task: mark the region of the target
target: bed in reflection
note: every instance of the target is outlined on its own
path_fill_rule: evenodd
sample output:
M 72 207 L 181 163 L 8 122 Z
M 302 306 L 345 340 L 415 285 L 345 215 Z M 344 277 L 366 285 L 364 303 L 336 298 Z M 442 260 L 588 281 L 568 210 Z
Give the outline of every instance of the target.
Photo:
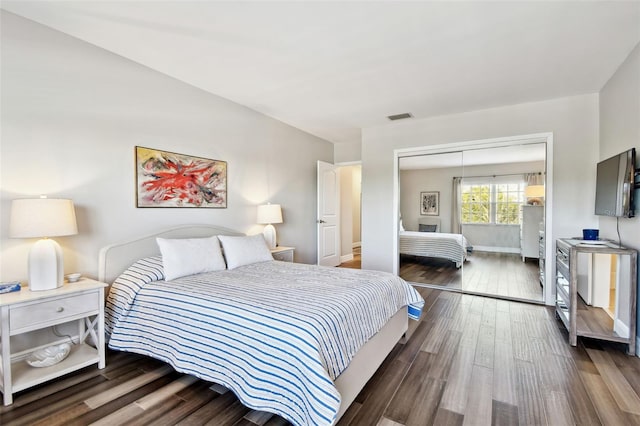
M 440 228 L 440 224 L 439 219 L 421 219 L 419 225 L 420 231 L 410 231 L 404 230 L 401 223 L 399 235 L 399 253 L 403 255 L 409 255 L 445 259 L 454 262 L 456 267 L 460 268 L 471 252 L 472 248 L 467 239 L 461 234 L 445 233 L 439 232 Z

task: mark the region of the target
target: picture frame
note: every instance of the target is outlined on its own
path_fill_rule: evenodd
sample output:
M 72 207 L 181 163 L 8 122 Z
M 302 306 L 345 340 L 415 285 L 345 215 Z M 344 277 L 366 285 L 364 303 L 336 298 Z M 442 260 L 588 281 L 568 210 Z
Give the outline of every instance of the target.
M 420 215 L 439 216 L 439 191 L 425 191 L 420 193 Z
M 138 146 L 135 146 L 136 207 L 141 208 L 227 208 L 227 162 Z

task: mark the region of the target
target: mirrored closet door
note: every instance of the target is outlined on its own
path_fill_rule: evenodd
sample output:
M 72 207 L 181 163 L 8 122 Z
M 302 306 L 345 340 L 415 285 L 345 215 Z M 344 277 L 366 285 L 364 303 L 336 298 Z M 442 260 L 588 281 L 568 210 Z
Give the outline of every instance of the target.
M 403 157 L 399 159 L 399 211 L 405 231 L 399 234 L 399 275 L 409 281 L 444 289 L 511 299 L 543 302 L 544 236 L 545 155 L 546 147 L 544 143 L 513 144 L 507 146 Z
M 463 272 L 466 253 L 456 239 L 461 238 L 459 228 L 459 215 L 454 215 L 453 210 L 455 193 L 454 188 L 455 178 L 463 175 L 463 152 L 453 152 L 405 157 L 399 159 L 399 189 L 400 199 L 398 204 L 400 208 L 401 225 L 399 234 L 399 266 L 400 276 L 406 280 L 461 291 L 463 282 Z

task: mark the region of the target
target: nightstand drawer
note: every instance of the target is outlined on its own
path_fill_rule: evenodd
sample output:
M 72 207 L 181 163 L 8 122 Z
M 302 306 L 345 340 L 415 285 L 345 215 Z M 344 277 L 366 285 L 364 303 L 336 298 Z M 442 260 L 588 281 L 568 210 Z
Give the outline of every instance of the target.
M 295 248 L 293 247 L 279 246 L 271 250 L 271 253 L 274 259 L 274 260 L 288 262 L 294 262 L 294 252 Z
M 289 251 L 285 251 L 287 252 L 273 253 L 273 258 L 276 260 L 282 261 L 286 261 L 291 262 L 292 260 L 292 253 Z
M 11 307 L 10 312 L 10 330 L 12 331 L 48 323 L 79 315 L 95 312 L 99 310 L 99 297 L 94 293 L 86 293 L 77 295 L 31 304 L 21 306 Z

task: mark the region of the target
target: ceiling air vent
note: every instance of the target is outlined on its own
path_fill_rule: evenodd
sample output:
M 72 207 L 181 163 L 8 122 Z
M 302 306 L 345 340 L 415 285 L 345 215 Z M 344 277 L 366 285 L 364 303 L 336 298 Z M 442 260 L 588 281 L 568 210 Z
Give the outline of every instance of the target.
M 402 114 L 391 115 L 387 117 L 389 120 L 393 121 L 411 118 L 414 116 L 410 113 L 400 113 Z

